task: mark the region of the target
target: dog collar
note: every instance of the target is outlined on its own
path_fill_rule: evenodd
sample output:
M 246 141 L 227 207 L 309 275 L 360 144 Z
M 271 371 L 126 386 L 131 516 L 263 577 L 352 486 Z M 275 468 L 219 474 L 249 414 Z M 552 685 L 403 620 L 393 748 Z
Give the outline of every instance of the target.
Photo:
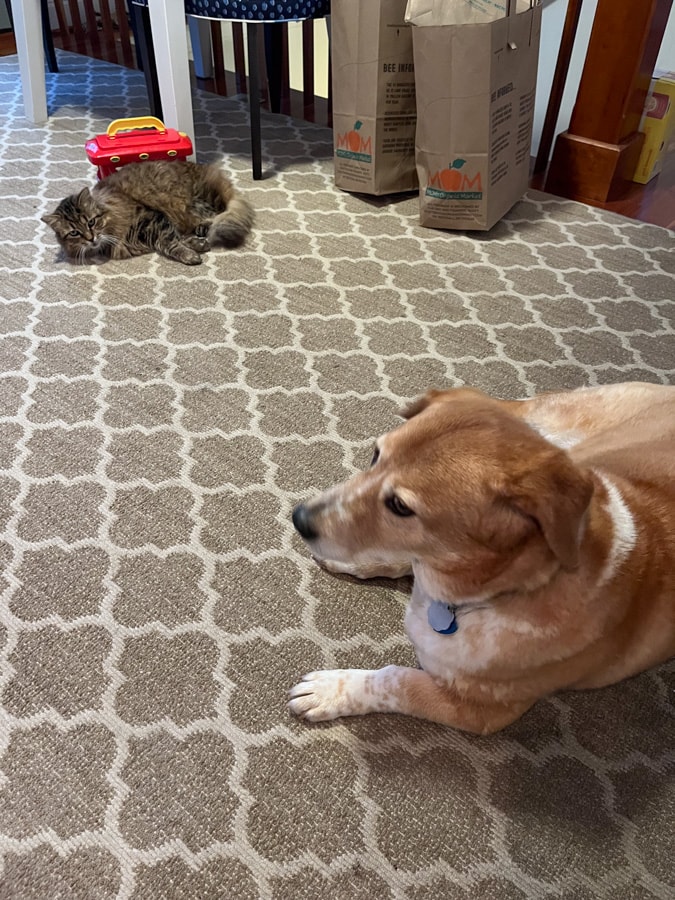
M 456 607 L 443 601 L 437 600 L 433 600 L 428 607 L 428 623 L 434 631 L 440 634 L 454 634 L 458 629 L 458 624 L 456 616 Z

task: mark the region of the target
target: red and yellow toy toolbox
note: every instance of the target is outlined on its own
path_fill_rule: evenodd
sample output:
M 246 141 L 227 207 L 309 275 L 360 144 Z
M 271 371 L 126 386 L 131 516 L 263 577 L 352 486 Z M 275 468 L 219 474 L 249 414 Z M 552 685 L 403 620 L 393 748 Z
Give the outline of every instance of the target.
M 89 160 L 98 167 L 98 179 L 105 178 L 122 166 L 129 163 L 149 160 L 172 159 L 184 159 L 192 154 L 193 148 L 189 137 L 184 133 L 167 127 L 158 119 L 151 116 L 115 120 L 109 126 L 105 134 L 100 134 L 86 142 L 85 149 Z

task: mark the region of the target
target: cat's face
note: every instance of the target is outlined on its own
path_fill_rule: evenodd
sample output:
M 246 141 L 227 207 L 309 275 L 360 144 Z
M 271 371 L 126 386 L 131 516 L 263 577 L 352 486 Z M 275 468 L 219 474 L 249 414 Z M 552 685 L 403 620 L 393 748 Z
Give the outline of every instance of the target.
M 54 213 L 43 216 L 42 220 L 53 229 L 59 242 L 67 256 L 80 262 L 90 257 L 103 254 L 109 242 L 106 232 L 106 222 L 107 216 L 105 210 L 96 203 L 89 189 L 85 188 L 78 194 L 67 197 L 59 203 Z

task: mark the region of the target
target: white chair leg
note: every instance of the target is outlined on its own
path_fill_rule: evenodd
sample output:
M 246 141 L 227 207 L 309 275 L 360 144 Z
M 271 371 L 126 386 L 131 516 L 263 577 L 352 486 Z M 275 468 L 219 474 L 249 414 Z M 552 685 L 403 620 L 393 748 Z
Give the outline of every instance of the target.
M 164 0 L 148 0 L 148 7 L 154 46 L 155 58 L 164 122 L 168 126 L 189 134 L 195 146 L 195 137 L 190 76 L 187 46 L 187 33 L 183 3 L 171 2 Z
M 44 124 L 48 118 L 46 94 L 44 49 L 42 39 L 42 21 L 40 0 L 11 0 L 12 12 L 22 88 L 25 115 L 28 120 L 36 124 Z
M 212 78 L 214 73 L 212 53 L 211 26 L 210 20 L 188 16 L 188 22 L 195 72 L 197 78 Z

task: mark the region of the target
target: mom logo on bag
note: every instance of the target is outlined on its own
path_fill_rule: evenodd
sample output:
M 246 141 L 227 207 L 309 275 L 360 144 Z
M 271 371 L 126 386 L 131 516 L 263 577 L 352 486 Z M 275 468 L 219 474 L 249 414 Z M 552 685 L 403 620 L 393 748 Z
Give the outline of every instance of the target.
M 417 116 L 415 151 L 420 184 L 420 225 L 432 228 L 489 231 L 523 195 L 528 185 L 543 0 L 407 0 L 405 20 L 411 26 L 415 72 Z
M 337 188 L 362 194 L 380 195 L 415 190 L 418 186 L 414 147 L 416 116 L 415 83 L 411 29 L 404 22 L 407 0 L 331 0 L 331 30 L 330 49 L 332 73 L 334 164 L 335 184 Z
M 438 170 L 433 174 L 429 173 L 425 195 L 439 199 L 481 200 L 483 195 L 481 172 L 472 173 L 459 171 L 467 164 L 465 160 L 457 158 L 447 168 Z
M 372 159 L 372 138 L 363 136 L 360 131 L 363 123 L 357 120 L 352 129 L 341 134 L 337 133 L 337 142 L 336 155 L 343 158 L 353 159 L 363 162 L 371 163 Z

